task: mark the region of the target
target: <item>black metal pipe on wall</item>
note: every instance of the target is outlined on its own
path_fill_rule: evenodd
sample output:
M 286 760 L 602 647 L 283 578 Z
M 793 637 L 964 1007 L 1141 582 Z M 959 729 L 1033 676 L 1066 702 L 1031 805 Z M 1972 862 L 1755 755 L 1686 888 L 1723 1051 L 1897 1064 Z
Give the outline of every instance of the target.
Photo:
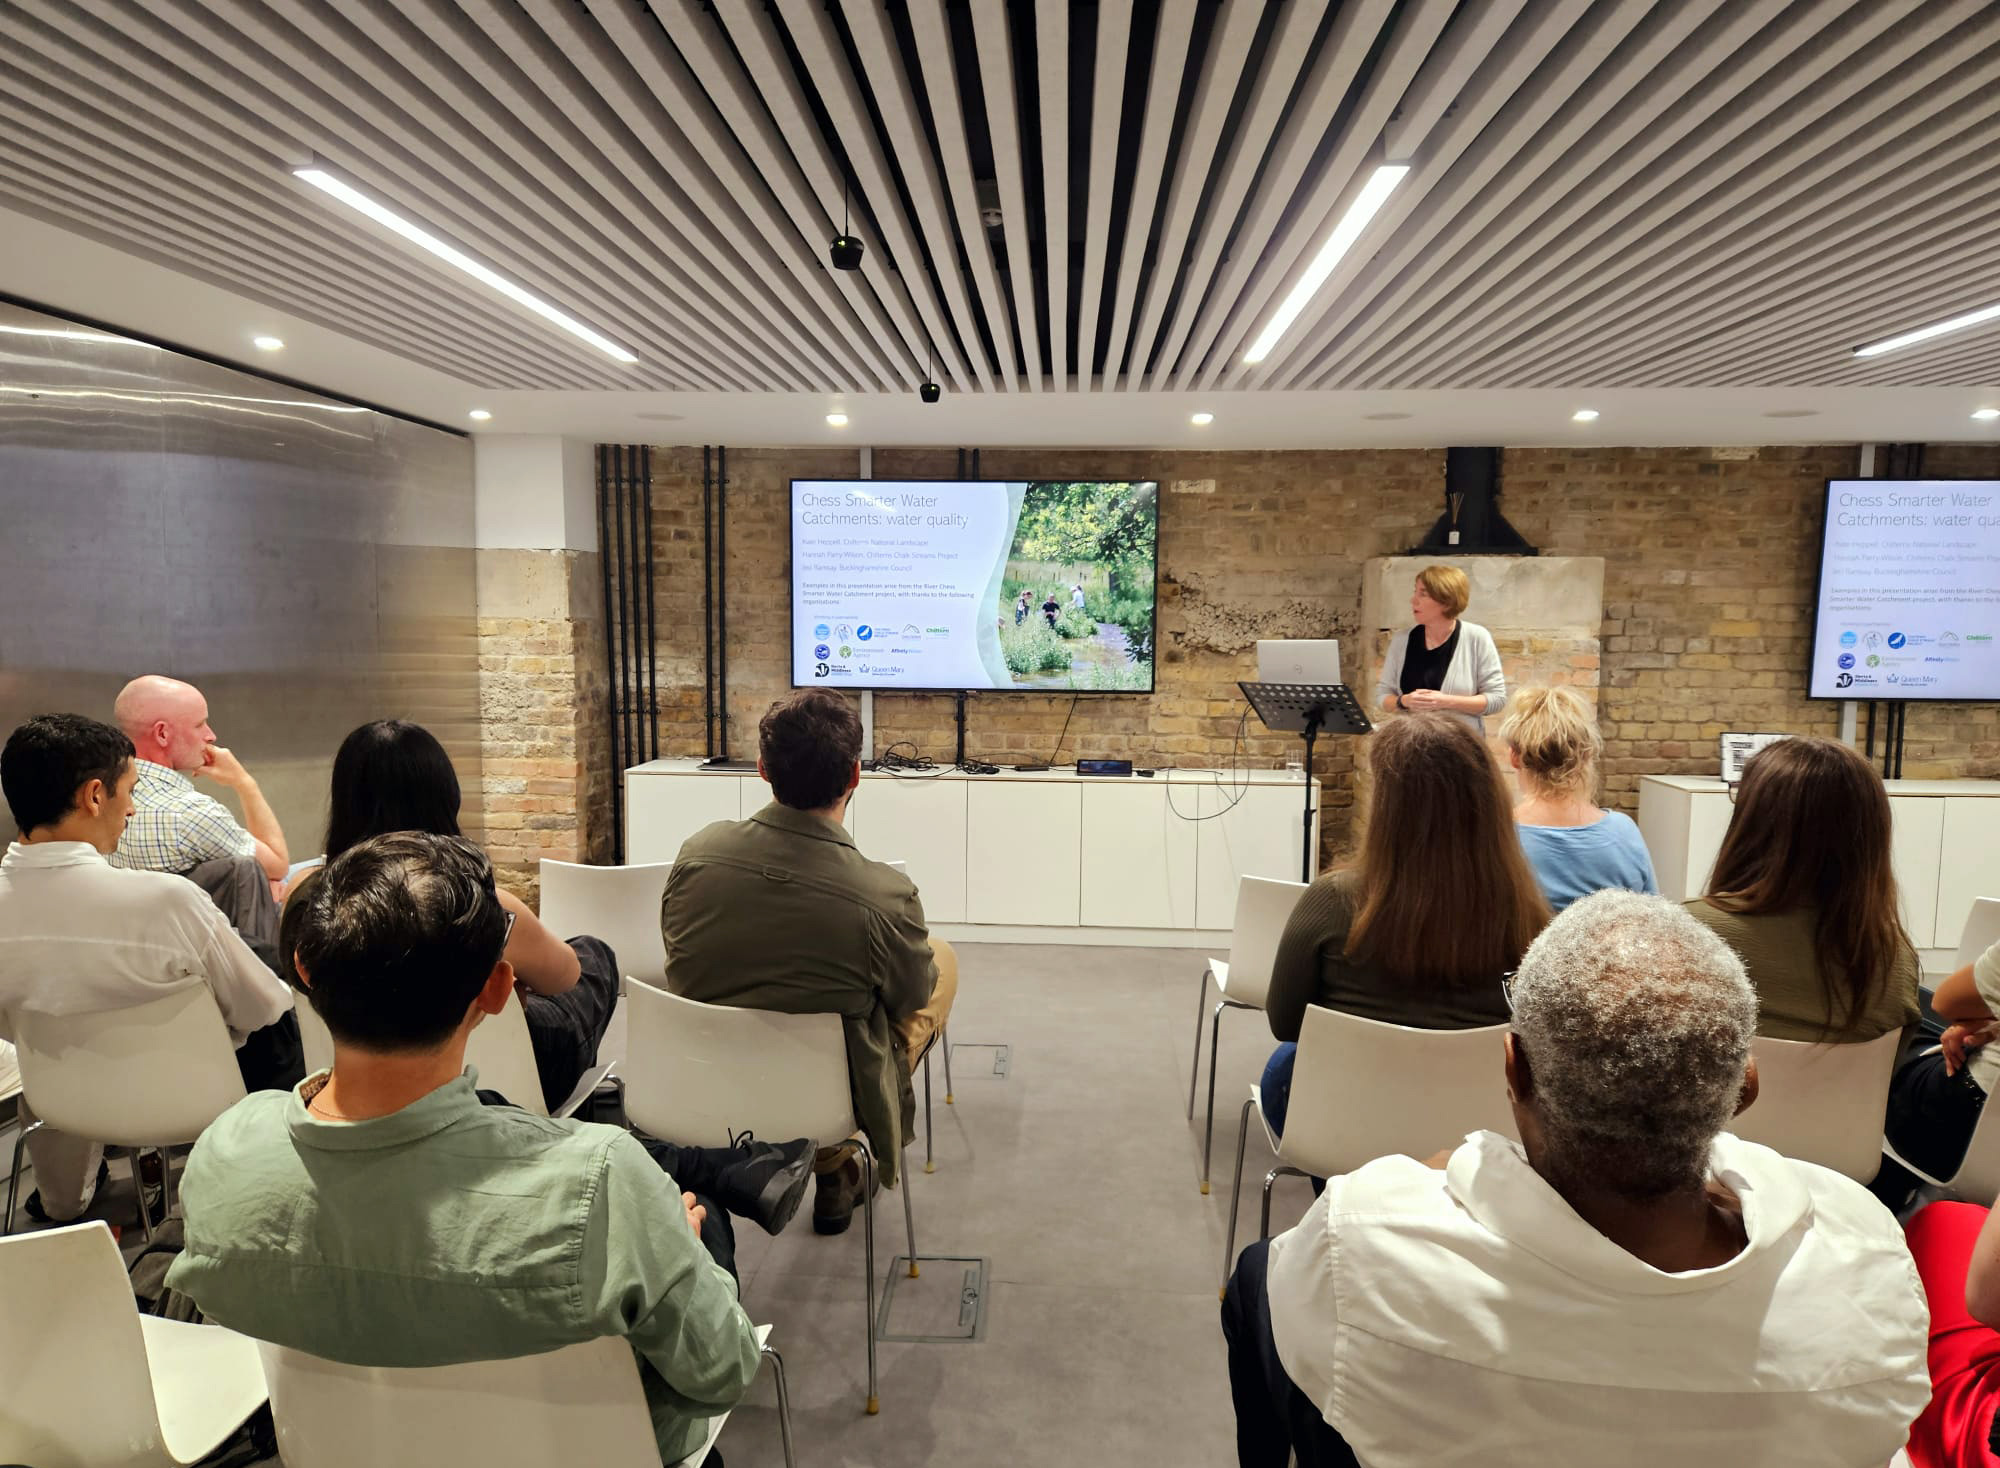
M 619 716 L 616 693 L 613 603 L 614 561 L 612 551 L 612 520 L 610 512 L 610 495 L 612 446 L 598 445 L 595 450 L 597 519 L 600 541 L 600 559 L 607 661 L 606 668 L 611 680 L 607 701 L 607 719 L 611 758 L 611 785 L 613 852 L 613 862 L 623 862 L 622 762 L 621 757 Z
M 713 508 L 712 451 L 709 445 L 703 445 L 702 513 L 701 544 L 704 575 L 702 608 L 704 621 L 703 630 L 704 677 L 703 696 L 705 755 L 710 758 L 716 757 L 714 687 L 715 666 L 713 628 L 713 575 L 712 542 Z
M 719 754 L 726 759 L 729 755 L 726 620 L 728 568 L 727 561 L 728 479 L 726 446 L 717 446 L 717 566 L 715 595 L 717 623 L 717 697 L 719 732 Z
M 647 702 L 649 732 L 648 759 L 659 758 L 659 709 L 657 695 L 657 624 L 655 594 L 655 547 L 653 531 L 653 511 L 651 447 L 641 446 L 641 491 L 644 507 L 646 644 Z

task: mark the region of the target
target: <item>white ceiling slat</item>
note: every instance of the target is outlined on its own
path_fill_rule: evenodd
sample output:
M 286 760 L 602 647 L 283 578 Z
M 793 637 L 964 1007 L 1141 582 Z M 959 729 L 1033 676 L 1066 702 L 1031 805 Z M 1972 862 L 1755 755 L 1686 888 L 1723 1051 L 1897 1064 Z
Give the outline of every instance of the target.
M 769 108 L 827 216 L 838 221 L 847 213 L 843 200 L 848 183 L 830 147 L 819 134 L 785 56 L 773 22 L 760 6 L 733 7 L 705 15 L 695 0 L 672 0 L 672 9 L 660 13 L 668 25 L 669 38 L 683 51 L 712 41 L 702 33 L 712 24 L 725 25 L 750 74 L 741 80 L 746 87 L 754 77 L 763 105 Z M 921 258 L 906 223 L 892 206 L 879 216 L 892 237 L 865 252 L 861 270 L 885 303 L 905 308 L 896 313 L 906 352 L 914 359 L 922 356 L 933 341 L 941 352 L 948 340 L 937 301 L 918 271 L 890 267 L 886 243 L 899 263 Z M 867 183 L 882 177 L 884 166 L 877 153 Z M 962 385 L 966 375 L 962 367 L 957 376 Z
M 419 377 L 526 394 L 703 394 L 726 423 L 736 396 L 903 398 L 928 371 L 965 396 L 1120 389 L 1116 408 L 1049 400 L 1035 422 L 1102 423 L 1108 441 L 1160 441 L 1158 392 L 1410 393 L 1487 390 L 1563 400 L 1585 390 L 1751 392 L 1772 403 L 1869 403 L 1882 386 L 1968 413 L 2000 374 L 2000 327 L 1869 360 L 1853 345 L 2000 298 L 2000 4 L 1988 0 L 1237 0 L 1233 3 L 868 0 L 0 0 L 0 222 L 48 260 L 47 231 L 70 231 L 91 271 L 107 270 L 100 244 L 238 301 L 245 320 L 267 310 L 407 360 Z M 319 156 L 369 193 L 627 345 L 641 360 L 625 367 L 296 182 L 289 170 Z M 1240 360 L 1379 158 L 1413 170 L 1258 369 Z M 825 268 L 850 167 L 863 269 Z M 165 304 L 154 335 L 200 338 Z M 628 415 L 607 398 L 590 432 Z
M 521 240 L 516 268 L 539 293 L 558 299 L 557 281 L 596 300 L 597 325 L 613 337 L 646 330 L 680 333 L 679 348 L 726 362 L 728 342 L 741 337 L 741 351 L 777 381 L 804 388 L 808 379 L 789 359 L 769 351 L 749 328 L 758 318 L 759 295 L 742 272 L 710 268 L 670 193 L 650 201 L 593 154 L 565 116 L 536 102 L 491 63 L 490 44 L 456 15 L 458 30 L 431 33 L 429 46 L 410 27 L 443 24 L 449 16 L 439 0 L 422 0 L 392 12 L 370 4 L 349 7 L 350 23 L 338 23 L 330 10 L 309 0 L 201 0 L 301 69 L 313 48 L 344 65 L 351 77 L 423 124 L 429 136 L 450 141 L 452 152 L 420 160 L 395 147 L 393 130 L 375 131 L 389 153 L 354 159 L 362 119 L 316 102 L 313 88 L 295 92 L 306 126 L 323 130 L 324 150 L 356 175 L 395 189 L 415 167 L 432 175 L 428 196 L 451 198 L 463 229 L 498 237 L 510 225 Z M 609 207 L 606 191 L 675 244 L 686 279 L 660 268 L 661 252 L 619 208 Z M 447 72 L 445 58 L 483 70 L 489 82 L 510 87 L 505 98 Z M 507 198 L 498 208 L 479 196 L 474 181 L 506 179 Z M 564 229 L 587 231 L 595 247 L 576 261 L 562 239 Z M 675 299 L 683 305 L 678 320 L 656 309 Z M 384 156 L 398 159 L 393 171 L 380 167 Z
M 811 245 L 822 248 L 838 229 L 838 187 L 827 200 L 804 171 L 802 159 L 811 159 L 821 179 L 838 177 L 824 140 L 813 140 L 795 93 L 759 97 L 742 65 L 731 55 L 715 17 L 704 13 L 697 0 L 656 0 L 649 17 L 628 0 L 593 11 L 640 75 L 661 77 L 668 85 L 662 100 L 673 103 L 701 92 L 721 117 L 764 185 L 769 187 Z M 885 270 L 878 255 L 856 272 L 827 271 L 835 286 L 868 320 L 879 349 L 906 374 L 925 339 L 913 302 L 899 277 Z M 965 360 L 945 342 L 939 345 L 941 365 L 961 391 L 971 389 Z
M 1822 48 L 1807 45 L 1828 11 L 1787 13 L 1800 27 L 1797 47 L 1758 52 L 1756 60 L 1719 67 L 1709 83 L 1687 93 L 1670 118 L 1647 130 L 1524 232 L 1479 263 L 1486 287 L 1460 303 L 1441 296 L 1420 322 L 1411 322 L 1370 366 L 1381 381 L 1422 381 L 1439 371 L 1456 370 L 1466 341 L 1507 331 L 1511 322 L 1485 323 L 1545 272 L 1611 228 L 1682 177 L 1711 170 L 1741 138 L 1755 138 L 1764 124 L 1782 128 L 1789 106 L 1810 107 L 1815 96 L 1835 100 L 1845 92 L 1833 76 L 1843 62 L 1882 71 L 1957 22 L 1936 10 L 1892 29 L 1891 7 L 1860 5 Z
M 1076 346 L 1078 390 L 1089 393 L 1097 388 L 1096 343 L 1109 242 L 1110 214 L 1118 149 L 1126 63 L 1132 23 L 1132 0 L 1102 0 L 1098 7 L 1091 117 L 1084 260 L 1079 299 L 1079 326 Z
M 270 207 L 243 207 L 245 198 L 278 199 L 274 175 L 236 167 L 227 153 L 193 147 L 192 140 L 162 117 L 144 132 L 132 131 L 111 109 L 128 106 L 133 93 L 105 94 L 47 54 L 36 54 L 37 72 L 17 72 L 0 60 L 0 110 L 12 110 L 19 136 L 47 157 L 66 152 L 78 158 L 78 174 L 115 178 L 129 174 L 131 192 L 141 198 L 156 188 L 196 211 L 217 210 L 226 234 L 242 234 L 269 247 L 275 267 L 324 297 L 327 284 L 345 290 L 340 310 L 369 314 L 394 288 L 396 273 L 376 260 L 330 257 L 308 277 L 291 270 L 290 261 L 317 244 L 310 234 Z M 423 300 L 407 316 L 466 361 L 495 364 L 505 357 L 511 371 L 533 372 L 534 345 L 526 324 L 481 302 L 444 297 Z M 482 350 L 491 339 L 497 351 Z
M 1321 322 L 1371 256 L 1366 242 L 1390 237 L 1413 216 L 1490 124 L 1501 118 L 1548 61 L 1546 105 L 1553 110 L 1564 104 L 1601 60 L 1600 29 L 1584 24 L 1594 0 L 1534 0 L 1473 75 L 1454 106 L 1428 135 L 1408 134 L 1405 146 L 1422 152 L 1421 164 L 1386 202 L 1367 229 L 1260 366 L 1237 369 L 1273 386 L 1290 386 L 1309 364 L 1309 347 L 1320 338 Z M 1620 36 L 1641 17 L 1638 10 L 1613 3 L 1599 13 L 1610 17 L 1611 34 Z M 1513 109 L 1516 136 L 1533 134 L 1533 104 Z M 1337 211 L 1330 206 L 1312 237 L 1315 246 L 1337 222 Z M 1366 138 L 1350 128 L 1342 142 L 1366 148 Z
M 1045 387 L 1037 319 L 1037 299 L 1032 261 L 1033 243 L 1026 206 L 1011 31 L 1005 6 L 972 6 L 972 15 L 1005 238 L 1015 307 L 1016 335 L 1022 346 L 1026 380 L 1031 392 Z
M 1897 138 L 1872 130 L 1881 141 L 1865 168 L 1833 167 L 1824 160 L 1814 169 L 1806 158 L 1794 158 L 1780 173 L 1786 181 L 1771 193 L 1753 194 L 1748 213 L 1728 220 L 1648 269 L 1643 293 L 1629 279 L 1604 286 L 1585 315 L 1608 348 L 1601 352 L 1558 351 L 1552 354 L 1579 371 L 1619 357 L 1651 323 L 1683 323 L 1725 310 L 1741 273 L 1748 272 L 1765 288 L 1783 289 L 1787 278 L 1810 276 L 1816 293 L 1824 298 L 1834 287 L 1824 258 L 1840 243 L 1879 248 L 1884 227 L 1900 232 L 1924 197 L 1944 196 L 1957 206 L 1956 190 L 1965 182 L 1965 160 L 1978 160 L 2000 139 L 2000 118 L 1976 91 L 1950 110 L 1958 119 L 1938 128 L 1953 140 L 1940 150 L 1927 130 Z M 1810 239 L 1811 245 L 1781 270 L 1759 246 L 1789 239 Z M 1552 353 L 1523 350 L 1519 372 L 1544 373 Z M 1907 274 L 1921 277 L 1910 252 L 1922 243 L 1897 253 Z M 1947 226 L 1942 242 L 1948 249 L 1956 232 Z
M 1377 131 L 1454 10 L 1453 0 L 1413 0 L 1399 11 L 1393 0 L 1344 0 L 1272 148 L 1231 250 L 1194 322 L 1181 357 L 1176 386 L 1207 389 L 1227 363 L 1227 351 L 1211 356 L 1219 335 L 1247 317 L 1255 319 L 1269 299 L 1276 283 L 1255 290 L 1260 265 L 1268 259 L 1275 237 L 1339 111 L 1387 26 L 1395 24 L 1389 40 L 1365 82 L 1358 110 L 1365 111 Z
M 1166 302 L 1176 280 L 1181 279 L 1195 213 L 1205 193 L 1216 159 L 1222 132 L 1241 84 L 1249 51 L 1262 20 L 1257 6 L 1240 5 L 1223 8 L 1191 102 L 1181 147 L 1175 159 L 1160 223 L 1159 244 L 1141 301 L 1124 376 L 1125 388 L 1135 391 L 1150 382 L 1147 367 Z M 1314 15 L 1324 7 L 1307 4 L 1294 9 Z M 1114 340 L 1121 335 L 1114 325 Z
M 1621 229 L 1646 241 L 1621 248 L 1616 237 L 1596 240 L 1548 273 L 1500 318 L 1510 328 L 1518 328 L 1526 314 L 1542 309 L 1559 291 L 1600 276 L 1622 257 L 1626 269 L 1650 259 L 1677 242 L 1709 243 L 1708 230 L 1746 207 L 1761 207 L 1765 199 L 1799 190 L 1803 182 L 1791 172 L 1790 144 L 1816 148 L 1850 136 L 1865 141 L 1872 123 L 1906 100 L 1925 110 L 1938 110 L 1964 93 L 1968 83 L 1948 88 L 1942 79 L 1980 49 L 1974 36 L 1962 31 L 1849 99 L 1837 112 L 1823 99 L 1809 99 L 1754 139 L 1754 153 L 1739 157 L 1733 177 L 1714 187 L 1707 176 L 1688 179 L 1639 212 Z M 1460 356 L 1464 369 L 1477 371 L 1488 356 L 1508 357 L 1526 341 L 1516 329 L 1503 342 Z
M 1164 0 L 1159 10 L 1151 70 L 1120 259 L 1112 268 L 1111 282 L 1114 305 L 1102 371 L 1105 389 L 1116 387 L 1124 362 L 1133 306 L 1146 255 L 1177 108 L 1181 76 L 1189 61 L 1188 47 L 1195 13 L 1194 0 Z
M 1040 118 L 1040 152 L 1043 169 L 1046 274 L 1052 387 L 1059 393 L 1068 389 L 1070 355 L 1068 333 L 1070 245 L 1069 228 L 1069 54 L 1069 8 L 1066 0 L 1036 0 L 1036 32 Z
M 990 247 L 972 193 L 963 122 L 947 45 L 924 61 L 934 123 L 946 165 L 942 175 L 922 130 L 913 78 L 904 71 L 885 10 L 869 5 L 854 12 L 851 21 L 855 42 L 919 215 L 921 230 L 962 341 L 969 349 L 973 370 L 984 390 L 992 391 L 995 379 L 979 337 L 980 308 L 971 298 L 957 264 L 962 244 L 990 318 L 1002 301 Z M 920 2 L 908 14 L 921 51 L 925 48 L 930 21 L 943 19 Z M 1000 380 L 1011 384 L 1011 375 L 1003 360 Z M 948 176 L 959 178 L 959 188 L 949 188 Z
M 732 192 L 715 171 L 727 146 L 700 147 L 625 61 L 593 17 L 579 8 L 537 0 L 533 5 L 494 13 L 514 44 L 502 43 L 511 60 L 532 78 L 552 106 L 561 107 L 579 80 L 600 97 L 622 128 L 597 122 L 586 109 L 572 112 L 601 154 L 645 184 L 640 192 L 666 194 L 668 185 L 685 199 L 683 228 L 698 231 L 702 246 L 726 263 L 732 280 L 744 271 L 760 282 L 771 304 L 786 315 L 780 331 L 797 331 L 832 355 L 836 385 L 888 390 L 895 380 L 844 301 L 827 292 L 818 263 L 769 207 L 770 192 L 758 186 Z M 567 72 L 545 64 L 538 53 L 547 46 L 562 56 Z M 703 122 L 701 105 L 683 104 L 691 127 Z
M 1607 7 L 1592 20 L 1627 25 L 1623 43 L 1544 126 L 1538 120 L 1510 155 L 1502 121 L 1479 136 L 1469 162 L 1447 182 L 1442 205 L 1426 208 L 1415 227 L 1402 229 L 1358 271 L 1345 294 L 1324 316 L 1310 356 L 1312 385 L 1322 385 L 1349 345 L 1373 337 L 1360 323 L 1376 323 L 1428 273 L 1426 267 L 1449 254 L 1455 241 L 1484 239 L 1509 212 L 1526 210 L 1522 197 L 1534 190 L 1559 188 L 1563 164 L 1572 158 L 1572 150 L 1607 131 L 1636 88 L 1724 4 L 1724 0 L 1685 0 L 1676 6 Z M 1544 118 L 1548 111 L 1538 97 L 1529 105 Z M 1600 38 L 1619 34 L 1607 24 Z M 1518 116 L 1522 97 L 1507 109 Z
M 1178 372 L 1181 351 L 1205 298 L 1204 283 L 1210 280 L 1256 176 L 1257 168 L 1282 120 L 1292 89 L 1312 52 L 1312 41 L 1324 19 L 1329 0 L 1292 0 L 1282 11 L 1247 104 L 1216 171 L 1214 196 L 1201 215 L 1194 245 L 1185 253 L 1183 273 L 1186 282 L 1172 317 L 1158 341 L 1156 385 Z M 1349 19 L 1364 7 L 1353 3 L 1343 5 L 1342 19 Z M 1169 293 L 1163 288 L 1159 299 L 1163 310 Z M 1144 317 L 1155 314 L 1150 303 Z
M 138 5 L 92 5 L 92 11 L 126 32 L 132 42 L 170 56 L 181 72 L 200 86 L 181 91 L 213 123 L 229 129 L 269 135 L 268 119 L 283 118 L 298 130 L 276 143 L 269 152 L 304 161 L 315 149 L 300 139 L 317 135 L 350 147 L 357 136 L 365 141 L 356 156 L 365 156 L 355 175 L 391 203 L 454 235 L 497 267 L 535 284 L 544 272 L 539 263 L 445 207 L 443 190 L 431 198 L 437 207 L 426 210 L 424 198 L 408 196 L 398 177 L 372 171 L 383 154 L 406 161 L 411 174 L 430 173 L 373 127 L 334 106 L 321 86 L 327 70 L 315 66 L 312 79 L 296 78 L 279 93 L 265 85 L 266 68 L 251 57 L 249 38 L 213 23 L 192 7 L 166 6 L 158 0 L 139 0 Z M 299 184 L 301 213 L 320 220 L 331 237 L 377 241 L 385 236 L 328 205 L 306 203 L 304 186 Z M 611 301 L 579 276 L 568 292 L 543 289 L 552 298 L 591 302 L 581 314 L 603 316 L 612 310 Z M 592 351 L 550 328 L 550 354 L 566 360 Z M 657 368 L 642 364 L 628 374 L 641 386 L 664 380 Z M 291 106 L 294 98 L 320 112 L 331 132 Z M 364 89 L 358 78 L 343 77 L 350 102 Z M 444 272 L 419 266 L 416 279 L 433 282 Z

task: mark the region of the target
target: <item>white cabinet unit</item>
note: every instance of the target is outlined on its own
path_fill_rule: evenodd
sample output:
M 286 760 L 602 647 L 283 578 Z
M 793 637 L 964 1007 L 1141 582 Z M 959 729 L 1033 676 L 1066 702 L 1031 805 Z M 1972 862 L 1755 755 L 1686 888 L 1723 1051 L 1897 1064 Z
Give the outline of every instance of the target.
M 2000 805 L 1988 799 L 1953 796 L 1940 802 L 1944 806 L 1937 879 L 1937 947 L 1955 949 L 1975 897 L 2000 896 Z
M 967 855 L 967 921 L 986 924 L 1071 927 L 1080 925 L 1080 865 L 1082 790 L 1077 783 L 996 780 L 966 786 L 968 838 Z
M 1939 872 L 1943 827 L 1950 800 L 1930 798 L 1895 796 L 1890 799 L 1892 827 L 1892 867 L 1899 891 L 1901 917 L 1912 941 L 1919 950 L 1931 948 L 1941 918 L 1939 899 Z M 1952 922 L 1953 944 L 1971 904 L 1961 904 Z
M 1171 813 L 1166 780 L 1107 778 L 1082 786 L 1081 921 L 1088 926 L 1142 928 L 1191 928 L 1196 926 L 1197 825 Z M 1181 791 L 1188 810 L 1194 803 Z
M 905 862 L 933 928 L 951 940 L 1215 946 L 1231 927 L 1238 877 L 1252 874 L 1296 881 L 1300 872 L 1302 815 L 1308 787 L 1282 772 L 1163 771 L 1156 777 L 1080 777 L 1070 770 L 968 776 L 952 770 L 923 778 L 866 772 L 846 817 L 860 851 L 876 860 Z M 626 771 L 628 861 L 672 861 L 686 837 L 712 821 L 751 816 L 771 799 L 767 785 L 753 774 L 701 771 L 694 760 L 658 760 Z

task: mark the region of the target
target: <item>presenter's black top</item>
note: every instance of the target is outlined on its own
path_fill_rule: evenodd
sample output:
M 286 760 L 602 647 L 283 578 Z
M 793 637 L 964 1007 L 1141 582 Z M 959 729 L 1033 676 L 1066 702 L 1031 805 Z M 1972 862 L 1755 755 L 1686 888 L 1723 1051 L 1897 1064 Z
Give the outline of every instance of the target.
M 1399 692 L 1405 694 L 1421 689 L 1436 691 L 1440 689 L 1458 645 L 1461 625 L 1456 622 L 1449 637 L 1434 650 L 1426 646 L 1424 629 L 1420 624 L 1411 627 L 1402 668 Z

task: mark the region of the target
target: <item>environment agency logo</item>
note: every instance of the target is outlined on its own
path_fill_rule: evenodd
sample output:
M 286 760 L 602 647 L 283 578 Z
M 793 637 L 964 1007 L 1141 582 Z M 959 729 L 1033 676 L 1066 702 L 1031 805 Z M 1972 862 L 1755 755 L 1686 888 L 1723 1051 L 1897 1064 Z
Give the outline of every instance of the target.
M 839 655 L 843 660 L 852 657 L 852 650 L 851 646 L 843 644 L 839 649 Z
M 1881 659 L 1879 655 L 1871 653 L 1866 658 L 1866 665 L 1872 668 L 1880 666 Z

